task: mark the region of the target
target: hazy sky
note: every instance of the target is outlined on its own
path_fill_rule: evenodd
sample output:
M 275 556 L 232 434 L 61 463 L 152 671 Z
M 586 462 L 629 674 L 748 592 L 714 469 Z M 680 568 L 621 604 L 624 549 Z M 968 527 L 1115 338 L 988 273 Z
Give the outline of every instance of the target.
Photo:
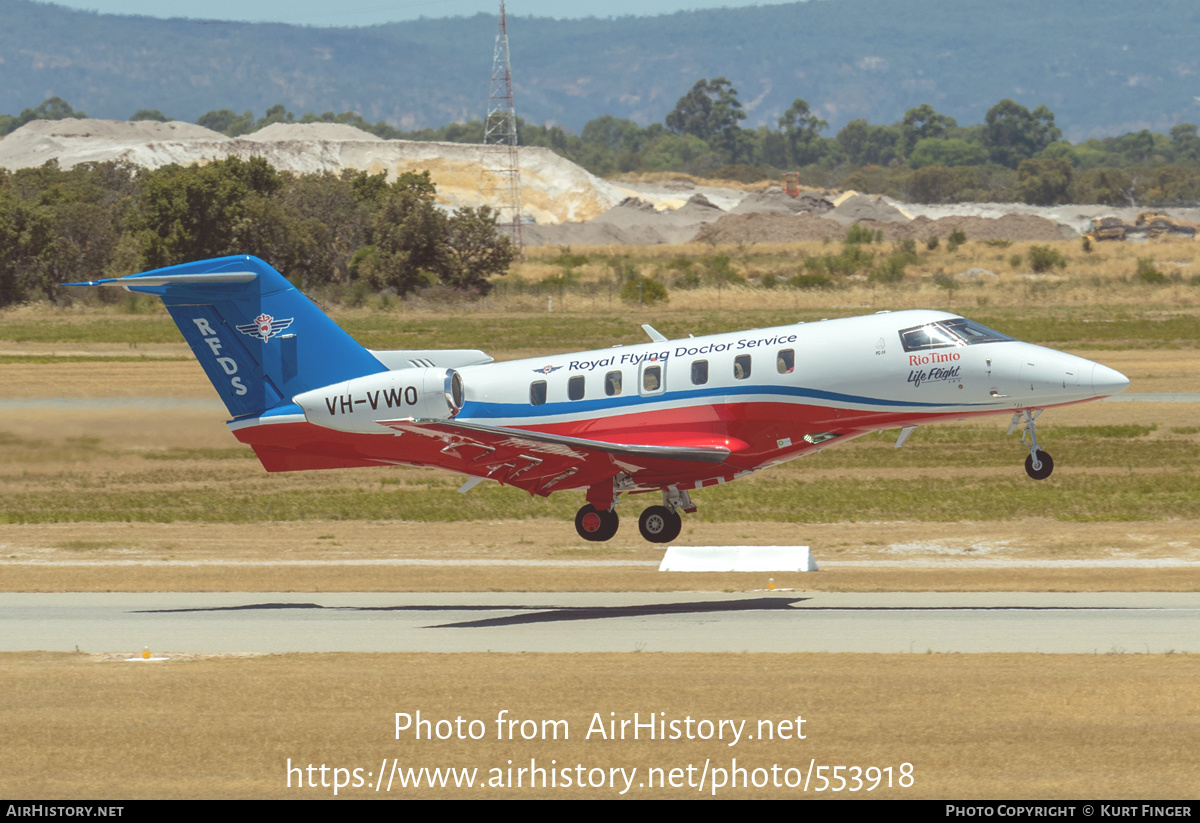
M 421 17 L 470 16 L 480 12 L 493 14 L 498 11 L 500 0 L 316 0 L 131 0 L 57 0 L 57 4 L 79 9 L 118 14 L 134 14 L 164 18 L 173 17 L 249 21 L 268 21 L 317 26 L 362 26 Z M 556 0 L 505 0 L 509 16 L 532 16 L 561 18 L 610 17 L 629 15 L 651 16 L 693 9 L 766 5 L 762 0 L 575 0 L 568 2 Z

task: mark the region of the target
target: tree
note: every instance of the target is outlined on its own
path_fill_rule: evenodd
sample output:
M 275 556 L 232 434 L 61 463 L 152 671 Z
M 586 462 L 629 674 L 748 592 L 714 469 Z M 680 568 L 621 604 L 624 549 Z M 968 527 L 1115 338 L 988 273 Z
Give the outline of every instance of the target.
M 986 115 L 983 133 L 983 141 L 993 162 L 1015 169 L 1022 160 L 1030 158 L 1061 137 L 1061 130 L 1055 126 L 1053 113 L 1042 104 L 1032 112 L 1010 99 L 1006 99 L 989 109 Z
M 587 145 L 596 145 L 614 153 L 640 150 L 644 131 L 632 120 L 618 118 L 605 114 L 586 123 L 581 134 L 582 142 Z
M 678 135 L 690 135 L 700 138 L 716 149 L 725 151 L 729 160 L 737 160 L 739 124 L 746 116 L 737 97 L 737 91 L 725 77 L 719 77 L 709 81 L 703 78 L 695 84 L 691 90 L 678 101 L 673 111 L 668 114 L 665 121 L 669 130 Z
M 141 109 L 129 118 L 129 122 L 144 121 L 148 121 L 169 122 L 171 118 L 166 117 L 160 110 L 153 110 Z
M 1021 199 L 1027 204 L 1045 206 L 1061 204 L 1070 202 L 1070 191 L 1073 178 L 1073 167 L 1069 160 L 1061 157 L 1051 159 L 1031 159 L 1022 161 L 1018 168 L 1018 183 Z
M 903 145 L 902 136 L 897 128 L 871 125 L 864 119 L 858 119 L 850 122 L 839 132 L 836 138 L 852 164 L 857 165 L 886 165 L 893 159 L 900 160 L 903 155 Z
M 139 221 L 141 254 L 147 267 L 153 268 L 228 254 L 255 254 L 271 259 L 270 249 L 262 247 L 263 238 L 279 236 L 280 228 L 266 224 L 285 220 L 282 212 L 250 201 L 274 197 L 283 186 L 282 176 L 262 158 L 254 157 L 244 161 L 234 156 L 202 166 L 165 166 L 147 174 L 142 187 Z
M 295 120 L 293 113 L 286 110 L 283 104 L 276 104 L 267 110 L 263 118 L 259 119 L 254 127 L 255 131 L 260 130 L 271 124 L 278 123 L 293 123 Z
M 1172 127 L 1170 131 L 1172 146 L 1176 162 L 1185 161 L 1200 162 L 1200 138 L 1196 124 L 1184 123 Z
M 824 153 L 824 146 L 819 133 L 828 127 L 828 123 L 811 112 L 809 105 L 804 99 L 797 98 L 779 120 L 779 125 L 787 140 L 794 162 L 799 165 L 807 165 L 818 161 Z
M 960 139 L 944 139 L 931 138 L 918 141 L 907 159 L 910 168 L 917 169 L 933 166 L 945 166 L 950 167 L 961 166 L 982 165 L 988 161 L 988 152 L 983 146 Z
M 929 104 L 922 104 L 907 111 L 902 122 L 906 155 L 910 155 L 918 142 L 922 140 L 944 138 L 948 129 L 955 128 L 957 124 L 955 118 L 937 113 Z
M 447 217 L 436 205 L 428 172 L 418 174 L 410 172 L 400 176 L 382 197 L 372 217 L 369 233 L 371 246 L 357 253 L 351 276 L 363 279 L 374 289 L 393 289 L 397 294 L 404 295 L 435 283 L 446 264 Z
M 442 282 L 457 289 L 485 294 L 491 290 L 489 276 L 505 274 L 516 255 L 516 251 L 508 237 L 501 236 L 496 229 L 497 212 L 486 206 L 476 208 L 460 208 L 447 220 L 446 249 L 440 272 Z
M 82 164 L 70 170 L 61 169 L 52 161 L 40 167 L 22 169 L 14 173 L 0 175 L 0 305 L 36 292 L 53 301 L 57 298 L 59 284 L 71 280 L 89 280 L 102 278 L 114 254 L 133 189 L 133 167 L 118 163 Z
M 47 99 L 37 107 L 24 109 L 19 116 L 4 115 L 0 117 L 0 137 L 7 134 L 34 120 L 84 119 L 88 116 L 83 111 L 76 111 L 62 98 L 55 96 Z
M 218 111 L 211 111 L 203 115 L 196 121 L 199 125 L 224 134 L 230 137 L 235 137 L 250 133 L 254 128 L 254 120 L 252 110 L 247 110 L 240 116 L 228 109 L 223 109 Z
M 962 184 L 957 174 L 945 165 L 928 165 L 920 168 L 914 172 L 908 180 L 905 189 L 906 199 L 910 202 L 932 204 L 936 203 L 953 202 L 958 199 Z

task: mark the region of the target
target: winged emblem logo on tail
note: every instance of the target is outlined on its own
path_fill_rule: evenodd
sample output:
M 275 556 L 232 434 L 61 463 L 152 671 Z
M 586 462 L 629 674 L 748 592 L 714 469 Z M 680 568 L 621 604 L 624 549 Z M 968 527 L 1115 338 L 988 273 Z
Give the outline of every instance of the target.
M 238 331 L 249 336 L 265 341 L 278 335 L 292 324 L 293 318 L 277 320 L 270 315 L 263 313 L 256 317 L 254 322 L 235 326 Z

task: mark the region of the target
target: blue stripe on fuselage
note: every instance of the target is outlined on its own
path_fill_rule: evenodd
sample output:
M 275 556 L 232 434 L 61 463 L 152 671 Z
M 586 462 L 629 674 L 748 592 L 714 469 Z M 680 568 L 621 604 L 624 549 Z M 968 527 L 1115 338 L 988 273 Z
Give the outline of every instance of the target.
M 794 398 L 890 408 L 919 409 L 942 409 L 947 407 L 980 409 L 997 408 L 1003 404 L 989 403 L 953 404 L 881 399 L 806 388 L 771 385 L 710 387 L 680 391 L 668 391 L 658 395 L 642 396 L 636 394 L 575 401 L 549 402 L 538 406 L 518 403 L 495 403 L 467 401 L 458 416 L 471 419 L 494 418 L 544 418 L 593 412 L 598 413 L 618 410 L 627 411 L 640 407 L 676 401 L 691 401 L 709 399 L 715 402 L 724 397 L 755 395 L 775 395 L 782 399 Z

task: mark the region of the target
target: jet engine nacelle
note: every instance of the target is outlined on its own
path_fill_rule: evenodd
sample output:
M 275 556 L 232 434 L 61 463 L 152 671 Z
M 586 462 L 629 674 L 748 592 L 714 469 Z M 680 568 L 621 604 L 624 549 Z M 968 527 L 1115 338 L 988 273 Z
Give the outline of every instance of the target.
M 463 388 L 461 376 L 453 369 L 413 368 L 378 373 L 308 391 L 293 397 L 294 402 L 301 407 L 309 423 L 340 431 L 366 433 L 391 433 L 388 429 L 376 421 L 408 418 L 451 418 L 463 404 Z

